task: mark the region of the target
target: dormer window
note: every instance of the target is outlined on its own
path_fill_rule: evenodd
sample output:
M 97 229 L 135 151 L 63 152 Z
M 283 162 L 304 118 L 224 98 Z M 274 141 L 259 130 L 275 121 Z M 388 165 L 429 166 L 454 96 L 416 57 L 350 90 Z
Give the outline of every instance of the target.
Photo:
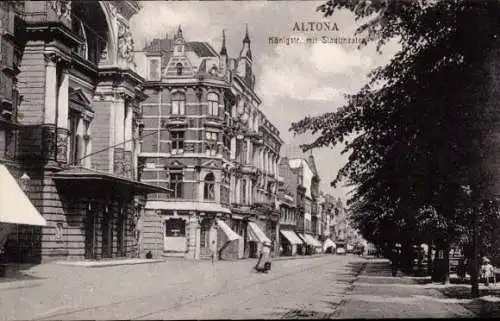
M 182 75 L 183 69 L 183 67 L 182 63 L 177 63 L 176 66 L 176 71 L 178 76 Z

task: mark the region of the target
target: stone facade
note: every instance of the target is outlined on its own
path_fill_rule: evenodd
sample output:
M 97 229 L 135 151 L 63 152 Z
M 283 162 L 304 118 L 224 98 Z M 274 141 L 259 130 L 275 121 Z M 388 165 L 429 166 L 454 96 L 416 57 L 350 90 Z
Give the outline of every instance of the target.
M 16 87 L 14 78 L 10 100 L 17 103 L 8 108 L 10 113 L 9 126 L 0 125 L 0 142 L 5 135 L 5 128 L 14 128 L 13 138 L 1 145 L 0 162 L 12 165 L 12 174 L 18 178 L 23 171 L 31 177 L 27 187 L 27 195 L 47 221 L 47 226 L 38 229 L 21 227 L 10 236 L 7 251 L 9 259 L 19 261 L 34 261 L 58 259 L 97 259 L 107 257 L 136 256 L 138 242 L 137 222 L 145 202 L 145 194 L 159 188 L 137 183 L 137 164 L 139 125 L 139 104 L 144 98 L 141 87 L 144 80 L 136 73 L 132 54 L 133 42 L 130 36 L 128 21 L 141 8 L 135 1 L 107 2 L 57 1 L 22 1 L 1 3 L 4 9 L 10 6 L 8 28 L 13 37 L 2 37 L 2 43 L 7 40 L 11 45 L 8 49 L 14 72 L 19 82 Z
M 146 208 L 148 221 L 143 222 L 152 230 L 157 230 L 157 223 L 162 225 L 163 237 L 143 241 L 166 255 L 182 256 L 194 259 L 209 258 L 215 250 L 220 258 L 237 259 L 253 255 L 258 246 L 250 244 L 247 222 L 254 221 L 275 243 L 278 232 L 278 213 L 275 202 L 276 194 L 277 166 L 281 141 L 278 130 L 269 122 L 259 108 L 261 102 L 254 90 L 255 77 L 252 72 L 252 56 L 248 31 L 243 41 L 243 47 L 238 57 L 233 59 L 228 56 L 224 34 L 222 48 L 218 53 L 205 42 L 186 41 L 180 26 L 173 38 L 155 39 L 144 48 L 147 63 L 145 88 L 148 97 L 142 104 L 144 130 L 140 163 L 141 181 L 171 189 L 170 193 L 156 194 L 149 198 Z M 221 227 L 223 223 L 241 238 L 230 241 Z M 144 237 L 153 232 L 145 231 Z

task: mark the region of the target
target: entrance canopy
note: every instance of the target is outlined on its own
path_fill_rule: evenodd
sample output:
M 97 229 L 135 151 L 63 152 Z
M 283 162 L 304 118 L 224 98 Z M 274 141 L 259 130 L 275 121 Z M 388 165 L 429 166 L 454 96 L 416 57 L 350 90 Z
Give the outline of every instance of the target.
M 267 242 L 271 243 L 271 241 L 265 234 L 258 226 L 256 223 L 252 222 L 248 222 L 248 231 L 249 241 L 260 242 L 260 243 Z
M 4 165 L 0 164 L 0 223 L 18 224 L 22 224 L 40 226 L 46 226 L 47 224 L 45 219 L 34 206 L 19 185 L 15 179 Z
M 330 247 L 336 248 L 336 246 L 335 242 L 334 242 L 329 238 L 327 238 L 324 243 L 323 245 L 323 249 L 325 250 L 329 248 Z
M 232 230 L 224 221 L 218 219 L 216 220 L 217 224 L 226 235 L 228 237 L 229 241 L 233 241 L 239 239 L 243 238 L 242 237 Z
M 286 230 L 280 230 L 280 233 L 292 244 L 301 244 L 303 243 L 301 239 L 296 235 L 294 231 Z
M 167 193 L 171 190 L 159 186 L 148 184 L 107 173 L 76 166 L 75 168 L 70 169 L 59 172 L 54 175 L 54 179 L 58 184 L 63 184 L 70 189 L 75 188 L 80 194 L 84 193 L 89 194 L 101 194 L 103 191 L 107 193 L 120 193 L 125 192 L 137 195 L 139 194 L 156 193 Z

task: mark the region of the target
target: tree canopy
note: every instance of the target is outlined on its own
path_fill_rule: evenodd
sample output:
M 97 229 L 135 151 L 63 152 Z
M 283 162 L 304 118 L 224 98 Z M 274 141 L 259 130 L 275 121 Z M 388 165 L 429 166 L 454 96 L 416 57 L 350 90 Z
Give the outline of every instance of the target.
M 488 78 L 487 63 L 490 53 L 498 47 L 500 1 L 430 0 L 331 0 L 317 8 L 326 16 L 332 15 L 335 10 L 347 9 L 353 12 L 357 19 L 368 19 L 355 32 L 366 39 L 362 46 L 371 41 L 376 42 L 378 51 L 392 38 L 398 37 L 402 48 L 387 65 L 374 70 L 369 76 L 369 82 L 356 94 L 348 96 L 347 103 L 333 112 L 313 117 L 309 116 L 292 124 L 291 131 L 297 134 L 310 133 L 318 137 L 312 142 L 301 146 L 304 151 L 345 143 L 344 153 L 350 152 L 347 164 L 341 169 L 332 184 L 343 181 L 357 187 L 349 202 L 355 221 L 366 237 L 378 233 L 385 226 L 395 226 L 403 233 L 410 231 L 415 235 L 422 231 L 422 220 L 417 223 L 417 215 L 421 209 L 430 206 L 436 210 L 436 217 L 423 222 L 434 225 L 438 222 L 444 222 L 443 228 L 436 229 L 432 236 L 438 239 L 445 238 L 448 242 L 456 240 L 467 230 L 470 214 L 465 208 L 469 205 L 470 194 L 464 193 L 463 186 L 470 186 L 474 193 L 482 193 L 481 182 L 487 180 L 489 172 L 482 167 L 484 153 L 489 150 L 484 137 L 491 134 L 491 116 L 486 109 L 489 88 L 484 82 Z M 490 195 L 479 195 L 479 199 L 489 199 Z

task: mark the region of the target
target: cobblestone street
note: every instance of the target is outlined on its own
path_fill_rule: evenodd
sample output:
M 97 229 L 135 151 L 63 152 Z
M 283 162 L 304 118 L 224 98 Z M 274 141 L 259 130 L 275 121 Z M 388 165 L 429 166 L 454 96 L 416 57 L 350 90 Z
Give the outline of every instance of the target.
M 26 272 L 33 279 L 0 283 L 0 312 L 3 319 L 188 319 L 309 318 L 384 318 L 425 317 L 474 317 L 472 313 L 455 302 L 442 298 L 436 290 L 417 284 L 410 278 L 403 277 L 391 278 L 386 260 L 369 260 L 353 256 L 330 256 L 289 260 L 276 260 L 270 274 L 258 274 L 251 271 L 254 261 L 218 262 L 214 265 L 205 261 L 197 262 L 174 260 L 160 263 L 92 268 L 47 264 L 36 267 Z

